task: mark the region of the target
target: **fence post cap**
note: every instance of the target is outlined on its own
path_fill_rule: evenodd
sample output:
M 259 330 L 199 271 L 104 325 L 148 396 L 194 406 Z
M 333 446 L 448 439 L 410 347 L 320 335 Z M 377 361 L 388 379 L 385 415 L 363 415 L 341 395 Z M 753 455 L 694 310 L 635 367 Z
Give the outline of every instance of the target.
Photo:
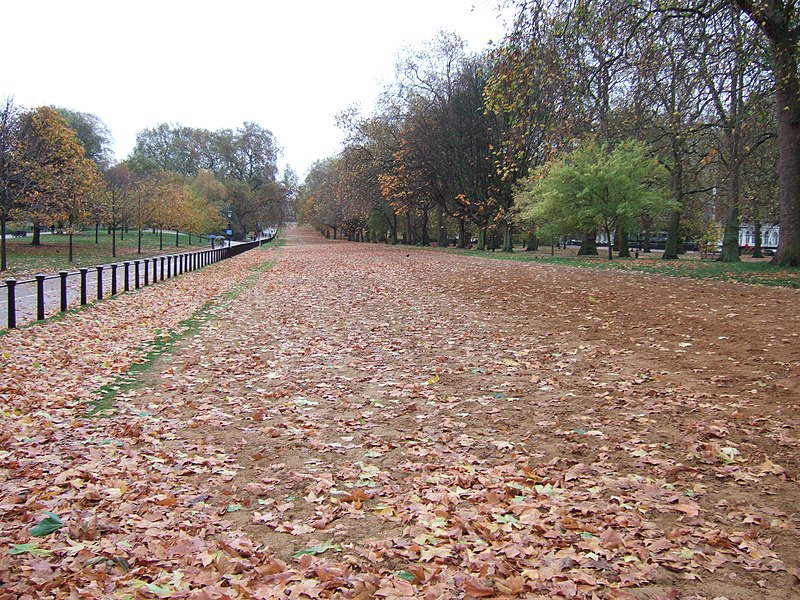
M 6 284 L 16 284 L 17 280 L 17 279 L 12 277 L 10 278 L 6 278 L 5 280 Z
M 65 270 L 60 270 L 58 273 L 63 276 L 69 274 L 69 271 Z
M 38 279 L 42 279 L 46 278 L 46 275 L 41 273 L 39 273 L 34 276 L 38 281 Z

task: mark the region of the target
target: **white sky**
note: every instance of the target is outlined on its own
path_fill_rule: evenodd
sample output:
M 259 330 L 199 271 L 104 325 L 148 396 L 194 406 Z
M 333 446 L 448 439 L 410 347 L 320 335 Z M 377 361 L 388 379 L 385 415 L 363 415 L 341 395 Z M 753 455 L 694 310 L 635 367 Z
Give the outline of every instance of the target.
M 132 150 L 137 132 L 164 122 L 212 130 L 238 127 L 247 120 L 271 130 L 284 150 L 282 164 L 290 164 L 302 179 L 311 163 L 338 152 L 343 134 L 335 126 L 335 115 L 357 103 L 365 114 L 371 114 L 374 100 L 393 75 L 398 52 L 405 46 L 419 48 L 441 29 L 458 33 L 475 51 L 487 48 L 490 40 L 500 41 L 505 30 L 497 10 L 498 0 L 224 0 L 144 0 L 123 3 L 117 0 L 11 0 L 2 8 L 4 59 L 0 72 L 0 101 L 10 97 L 21 107 L 53 105 L 97 115 L 111 130 L 117 161 L 125 158 Z

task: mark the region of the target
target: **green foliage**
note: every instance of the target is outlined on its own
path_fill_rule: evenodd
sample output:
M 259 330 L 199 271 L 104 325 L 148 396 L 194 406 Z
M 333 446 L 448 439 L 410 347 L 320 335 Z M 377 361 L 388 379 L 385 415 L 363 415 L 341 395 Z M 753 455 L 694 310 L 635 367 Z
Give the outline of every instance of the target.
M 543 224 L 551 235 L 565 235 L 575 232 L 602 228 L 609 236 L 617 226 L 629 227 L 644 214 L 655 215 L 663 213 L 671 207 L 666 186 L 667 172 L 657 160 L 649 155 L 647 147 L 640 142 L 625 141 L 611 151 L 608 145 L 589 141 L 576 150 L 537 169 L 521 186 L 515 197 L 520 209 L 520 220 Z
M 37 537 L 43 537 L 62 528 L 63 526 L 63 522 L 57 514 L 48 511 L 44 512 L 47 516 L 36 525 L 29 530 L 31 535 Z
M 299 558 L 304 555 L 316 555 L 324 553 L 328 550 L 341 551 L 343 547 L 339 544 L 335 544 L 332 540 L 328 540 L 321 545 L 299 550 L 293 554 L 293 558 Z
M 29 554 L 36 557 L 45 557 L 53 555 L 51 550 L 50 550 L 39 547 L 37 542 L 29 542 L 31 543 L 18 544 L 8 549 L 8 554 L 14 556 L 24 554 Z

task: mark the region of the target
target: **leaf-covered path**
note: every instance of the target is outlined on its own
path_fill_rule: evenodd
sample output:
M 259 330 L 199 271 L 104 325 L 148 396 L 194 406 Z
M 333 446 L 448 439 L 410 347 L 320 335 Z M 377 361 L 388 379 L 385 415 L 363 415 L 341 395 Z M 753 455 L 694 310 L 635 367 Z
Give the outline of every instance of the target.
M 327 241 L 304 230 L 290 230 L 286 248 L 248 253 L 174 282 L 0 339 L 4 363 L 0 543 L 0 598 L 40 597 L 343 598 L 798 598 L 798 372 L 800 365 L 800 295 L 795 291 L 459 257 L 441 253 Z M 104 418 L 86 417 L 86 403 L 141 355 L 133 352 L 168 314 L 170 321 L 160 324 L 154 364 L 118 391 Z M 105 319 L 101 331 L 79 346 L 75 325 L 91 313 Z M 40 538 L 28 531 L 48 515 L 58 515 L 64 526 Z

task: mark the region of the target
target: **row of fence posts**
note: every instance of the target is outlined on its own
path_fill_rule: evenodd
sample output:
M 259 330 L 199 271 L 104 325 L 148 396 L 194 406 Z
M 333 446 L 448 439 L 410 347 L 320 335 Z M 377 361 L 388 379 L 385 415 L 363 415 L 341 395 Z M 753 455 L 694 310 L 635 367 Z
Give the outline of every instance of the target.
M 17 284 L 36 282 L 36 319 L 41 320 L 45 319 L 45 280 L 60 279 L 60 312 L 68 311 L 68 289 L 67 280 L 69 276 L 79 274 L 80 278 L 80 306 L 88 304 L 89 274 L 91 270 L 95 270 L 97 279 L 96 296 L 98 300 L 104 298 L 104 271 L 110 269 L 111 296 L 118 295 L 120 283 L 124 292 L 130 291 L 132 283 L 135 290 L 217 262 L 233 255 L 231 251 L 238 246 L 182 254 L 140 259 L 107 265 L 98 265 L 92 269 L 86 268 L 79 269 L 78 273 L 62 271 L 55 275 L 36 274 L 33 280 L 21 281 L 11 278 L 5 280 L 7 291 L 7 327 L 11 329 L 17 326 L 16 293 Z M 239 250 L 236 255 L 254 246 L 248 243 L 248 248 Z
M 82 268 L 77 272 L 61 271 L 55 275 L 36 274 L 33 280 L 18 281 L 14 278 L 5 279 L 7 290 L 7 329 L 15 328 L 17 324 L 16 303 L 16 287 L 20 284 L 36 281 L 36 320 L 45 320 L 45 281 L 60 278 L 60 312 L 68 311 L 68 291 L 67 280 L 69 276 L 80 274 L 80 306 L 88 304 L 88 284 L 90 271 L 96 271 L 97 285 L 96 296 L 99 301 L 104 297 L 103 275 L 106 269 L 110 269 L 111 296 L 117 295 L 119 291 L 118 271 L 122 270 L 122 292 L 128 292 L 131 288 L 131 275 L 133 275 L 133 288 L 137 289 L 174 277 L 183 273 L 195 270 L 231 257 L 272 241 L 275 235 L 271 237 L 221 248 L 181 254 L 139 259 L 106 265 L 98 265 L 92 269 Z

